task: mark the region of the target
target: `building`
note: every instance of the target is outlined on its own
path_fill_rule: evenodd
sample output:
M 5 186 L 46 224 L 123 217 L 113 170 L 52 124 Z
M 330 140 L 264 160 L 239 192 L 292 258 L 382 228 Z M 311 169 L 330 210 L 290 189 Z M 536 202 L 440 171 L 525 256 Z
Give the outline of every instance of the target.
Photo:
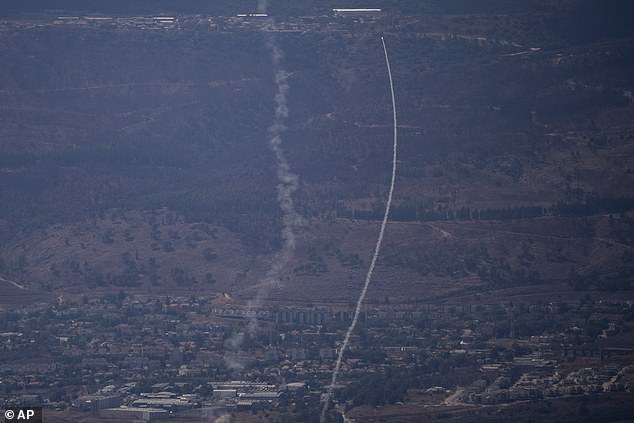
M 333 14 L 340 17 L 344 16 L 357 17 L 367 17 L 379 13 L 383 10 L 379 8 L 335 8 L 331 10 L 333 10 Z
M 166 410 L 151 408 L 125 407 L 120 407 L 118 408 L 110 408 L 101 410 L 99 414 L 100 418 L 111 419 L 134 420 L 141 420 L 146 422 L 150 422 L 168 418 L 169 414 Z
M 84 411 L 90 411 L 92 415 L 98 415 L 101 410 L 105 409 L 118 407 L 121 403 L 121 399 L 117 396 L 93 395 L 87 395 L 78 398 L 74 405 L 78 408 Z
M 232 399 L 236 398 L 237 396 L 237 390 L 235 389 L 214 389 L 213 392 L 213 398 L 217 400 Z

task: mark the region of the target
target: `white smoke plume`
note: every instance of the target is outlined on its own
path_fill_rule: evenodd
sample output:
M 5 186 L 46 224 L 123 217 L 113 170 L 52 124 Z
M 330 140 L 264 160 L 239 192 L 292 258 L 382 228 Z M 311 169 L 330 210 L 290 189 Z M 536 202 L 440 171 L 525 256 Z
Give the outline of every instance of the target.
M 266 44 L 271 53 L 275 75 L 275 80 L 277 91 L 274 97 L 275 110 L 273 122 L 268 128 L 269 146 L 276 159 L 276 171 L 278 182 L 276 187 L 278 203 L 283 215 L 281 235 L 282 243 L 281 251 L 276 254 L 270 267 L 262 281 L 256 285 L 256 295 L 247 305 L 248 322 L 247 329 L 247 335 L 254 335 L 258 329 L 258 323 L 256 313 L 271 289 L 282 285 L 281 276 L 283 270 L 292 259 L 296 246 L 295 229 L 303 223 L 303 219 L 295 210 L 292 194 L 298 189 L 298 176 L 292 172 L 282 145 L 282 136 L 286 129 L 285 123 L 289 114 L 287 102 L 287 96 L 289 89 L 288 78 L 289 74 L 283 68 L 283 52 L 277 45 L 271 29 L 274 23 L 272 19 L 268 19 L 268 26 L 265 30 Z M 225 363 L 231 369 L 242 369 L 245 365 L 237 356 L 246 334 L 237 333 L 226 341 Z M 258 8 L 260 13 L 266 12 L 266 1 L 260 1 Z
M 282 250 L 268 272 L 266 279 L 278 283 L 281 272 L 291 259 L 296 246 L 295 228 L 302 224 L 302 219 L 295 210 L 292 195 L 298 189 L 298 177 L 291 170 L 282 146 L 282 135 L 286 128 L 284 123 L 288 117 L 287 94 L 289 89 L 288 80 L 288 74 L 282 67 L 281 62 L 283 58 L 283 53 L 276 45 L 272 34 L 268 34 L 267 45 L 271 49 L 275 71 L 275 80 L 278 90 L 274 98 L 275 104 L 275 115 L 273 124 L 269 128 L 268 132 L 270 138 L 269 145 L 276 157 L 277 165 L 277 177 L 279 182 L 276 188 L 278 202 L 283 213 L 282 241 L 283 243 Z
M 348 346 L 351 335 L 356 327 L 362 304 L 371 281 L 374 269 L 380 250 L 391 206 L 396 176 L 397 160 L 397 117 L 394 90 L 391 70 L 386 46 L 383 37 L 381 37 L 384 51 L 391 92 L 393 116 L 393 146 L 392 171 L 390 187 L 384 215 L 381 225 L 379 234 L 371 261 L 362 290 L 358 299 L 352 322 L 346 333 L 342 346 L 339 350 L 334 370 L 331 378 L 331 382 L 327 390 L 319 422 L 324 423 L 326 415 L 340 369 L 343 355 Z

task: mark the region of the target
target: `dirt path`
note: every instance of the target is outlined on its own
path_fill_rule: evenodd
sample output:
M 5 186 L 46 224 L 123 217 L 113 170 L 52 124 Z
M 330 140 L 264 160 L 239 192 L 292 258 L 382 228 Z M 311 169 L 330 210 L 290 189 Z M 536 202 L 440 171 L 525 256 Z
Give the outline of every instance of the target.
M 14 281 L 8 280 L 0 276 L 0 281 L 6 282 L 11 284 L 17 288 L 24 290 L 26 290 L 27 289 L 23 286 Z

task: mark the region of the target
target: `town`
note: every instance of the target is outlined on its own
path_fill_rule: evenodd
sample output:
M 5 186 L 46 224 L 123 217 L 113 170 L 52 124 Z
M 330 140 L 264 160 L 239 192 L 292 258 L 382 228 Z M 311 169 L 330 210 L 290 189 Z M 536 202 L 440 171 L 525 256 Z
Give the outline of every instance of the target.
M 547 0 L 531 2 L 453 0 L 436 1 L 166 0 L 104 1 L 50 0 L 0 1 L 0 380 L 0 395 L 7 422 L 26 409 L 46 423 L 214 422 L 219 423 L 441 423 L 631 422 L 634 415 L 634 153 L 634 9 L 626 2 L 587 0 Z
M 268 415 L 269 421 L 314 420 L 353 310 L 352 305 L 269 304 L 254 308 L 221 295 L 214 297 L 140 297 L 120 292 L 98 298 L 58 299 L 55 305 L 40 304 L 1 312 L 0 391 L 12 405 L 40 405 L 54 413 L 82 413 L 95 419 L 156 420 L 161 418 L 200 420 L 241 413 Z M 577 303 L 444 305 L 372 303 L 365 306 L 343 362 L 341 380 L 335 388 L 338 409 L 353 409 L 358 406 L 413 405 L 460 408 L 548 399 L 634 391 L 633 339 L 634 309 L 631 302 L 594 301 L 589 295 Z

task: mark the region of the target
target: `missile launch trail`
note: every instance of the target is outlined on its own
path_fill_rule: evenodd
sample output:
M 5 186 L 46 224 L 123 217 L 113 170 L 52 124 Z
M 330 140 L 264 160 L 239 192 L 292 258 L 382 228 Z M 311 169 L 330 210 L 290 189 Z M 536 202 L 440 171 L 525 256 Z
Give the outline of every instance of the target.
M 361 293 L 358 299 L 352 322 L 346 333 L 343 343 L 339 351 L 329 387 L 328 388 L 321 413 L 320 422 L 324 423 L 326 415 L 340 368 L 344 352 L 347 349 L 351 335 L 355 329 L 363 302 L 370 284 L 375 266 L 380 250 L 391 206 L 395 182 L 397 163 L 397 116 L 393 83 L 391 70 L 386 45 L 383 37 L 381 37 L 389 79 L 392 100 L 393 120 L 393 146 L 392 171 L 390 187 L 384 215 L 372 258 Z
M 269 147 L 276 159 L 276 171 L 278 182 L 276 187 L 278 204 L 282 212 L 282 228 L 281 232 L 282 248 L 274 257 L 271 265 L 262 281 L 255 286 L 256 290 L 255 297 L 247 303 L 247 311 L 252 312 L 260 307 L 271 289 L 282 286 L 281 276 L 283 271 L 293 257 L 296 246 L 296 240 L 295 229 L 302 225 L 303 220 L 294 208 L 293 194 L 299 187 L 299 177 L 292 171 L 285 154 L 282 137 L 287 128 L 285 124 L 289 114 L 287 95 L 289 90 L 288 74 L 285 70 L 283 64 L 284 53 L 277 44 L 273 32 L 264 32 L 266 47 L 270 50 L 273 64 L 275 83 L 277 89 L 274 99 L 274 119 L 267 132 L 269 139 Z M 225 342 L 226 349 L 224 358 L 228 368 L 233 369 L 243 369 L 243 362 L 236 356 L 244 340 L 244 334 L 236 334 Z M 247 326 L 247 334 L 251 336 L 258 331 L 258 322 L 255 313 L 247 313 L 249 316 Z M 267 6 L 266 1 L 261 1 L 259 5 L 259 11 L 265 14 Z M 269 25 L 274 24 L 273 20 L 269 18 Z

